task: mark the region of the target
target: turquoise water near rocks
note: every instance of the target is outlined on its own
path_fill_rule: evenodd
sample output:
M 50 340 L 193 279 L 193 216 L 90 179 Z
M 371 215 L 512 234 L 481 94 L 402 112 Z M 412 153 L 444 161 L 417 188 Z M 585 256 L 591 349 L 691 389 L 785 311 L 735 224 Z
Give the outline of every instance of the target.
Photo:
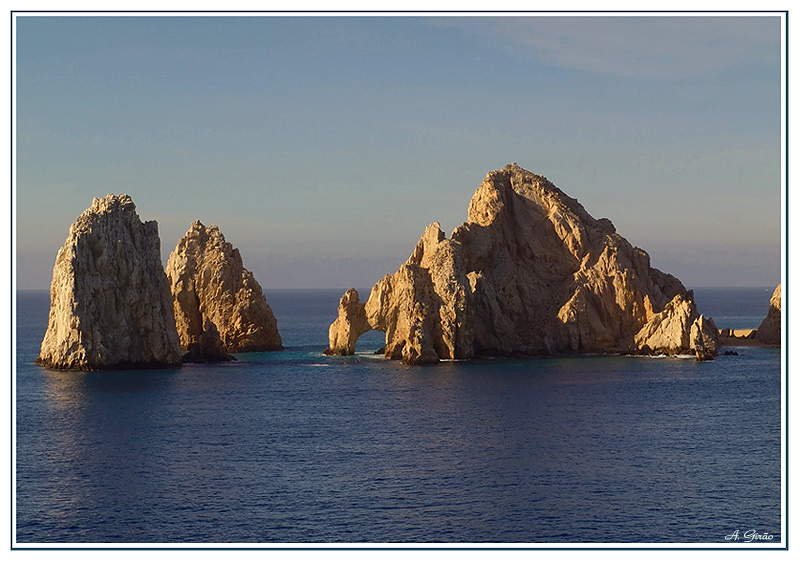
M 754 529 L 781 541 L 781 350 L 744 347 L 735 349 L 739 354 L 701 363 L 681 358 L 589 357 L 451 362 L 431 367 L 409 367 L 371 355 L 382 344 L 382 333 L 364 334 L 354 358 L 321 356 L 342 290 L 266 291 L 286 347 L 284 352 L 239 355 L 239 362 L 159 371 L 80 373 L 51 371 L 33 364 L 47 323 L 47 292 L 19 292 L 17 297 L 15 533 L 19 546 L 44 543 L 240 543 L 272 545 L 279 543 L 557 543 L 731 543 L 724 537 Z M 700 289 L 694 291 L 701 311 L 714 317 L 719 328 L 755 328 L 767 311 L 772 288 Z

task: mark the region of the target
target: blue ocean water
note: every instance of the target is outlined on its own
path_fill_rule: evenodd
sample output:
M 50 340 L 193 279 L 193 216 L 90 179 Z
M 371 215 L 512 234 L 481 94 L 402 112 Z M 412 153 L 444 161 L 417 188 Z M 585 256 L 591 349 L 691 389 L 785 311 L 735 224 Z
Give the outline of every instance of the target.
M 16 542 L 21 546 L 31 543 L 536 543 L 726 543 L 725 536 L 754 529 L 781 541 L 781 351 L 746 346 L 708 363 L 676 358 L 591 357 L 452 362 L 430 367 L 409 367 L 371 355 L 381 344 L 381 334 L 365 334 L 355 358 L 321 356 L 342 290 L 267 291 L 287 350 L 281 352 L 239 355 L 239 362 L 156 371 L 82 373 L 50 371 L 33 364 L 47 323 L 48 297 L 46 292 L 19 292 L 17 298 L 16 445 Z M 712 316 L 757 324 L 766 313 L 772 289 L 696 289 L 700 310 Z
M 769 301 L 776 287 L 701 287 L 694 289 L 695 300 L 700 312 L 713 318 L 718 329 L 757 329 L 769 310 Z

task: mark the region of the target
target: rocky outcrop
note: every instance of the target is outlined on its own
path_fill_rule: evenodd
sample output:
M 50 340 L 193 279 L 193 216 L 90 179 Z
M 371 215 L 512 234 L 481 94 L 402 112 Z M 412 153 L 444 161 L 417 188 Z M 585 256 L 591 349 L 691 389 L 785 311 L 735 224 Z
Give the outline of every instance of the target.
M 772 345 L 781 345 L 781 285 L 779 284 L 776 288 L 770 300 L 769 309 L 767 315 L 762 322 L 756 332 L 756 339 L 765 344 Z
M 374 328 L 386 333 L 385 355 L 408 364 L 435 363 L 441 358 L 472 357 L 473 323 L 472 293 L 460 244 L 445 238 L 437 222 L 428 227 L 411 256 L 394 275 L 387 275 L 374 286 L 366 304 L 360 303 L 355 289 L 349 289 L 341 299 L 338 316 L 330 328 L 328 354 L 345 355 L 353 354 L 358 336 Z
M 175 319 L 181 347 L 187 350 L 202 340 L 209 320 L 217 331 L 222 350 L 228 353 L 281 350 L 283 346 L 275 318 L 258 283 L 251 272 L 244 268 L 240 252 L 228 242 L 215 224 L 208 227 L 196 220 L 169 257 L 166 269 L 174 302 Z
M 712 318 L 707 318 L 701 314 L 692 324 L 690 336 L 690 342 L 689 349 L 695 353 L 698 361 L 707 360 L 711 359 L 718 353 L 719 343 L 719 333 Z
M 371 329 L 367 321 L 364 305 L 360 302 L 358 291 L 353 288 L 347 290 L 340 300 L 337 320 L 329 328 L 330 347 L 323 352 L 328 355 L 353 355 L 358 337 Z
M 90 208 L 80 215 L 70 228 L 67 240 L 57 254 L 50 291 L 51 303 L 48 325 L 36 363 L 56 369 L 87 370 L 170 367 L 179 365 L 181 357 L 168 282 L 161 262 L 158 226 L 155 221 L 142 223 L 129 196 L 123 194 L 94 199 Z
M 717 334 L 710 319 L 700 319 L 691 294 L 675 277 L 650 267 L 649 255 L 620 236 L 609 219 L 593 219 L 579 203 L 543 178 L 514 165 L 489 173 L 470 201 L 468 221 L 455 229 L 448 240 L 436 222 L 427 228 L 411 256 L 394 275 L 388 275 L 375 285 L 363 309 L 368 323 L 353 324 L 348 318 L 362 318 L 354 303 L 346 316 L 341 311 L 330 331 L 330 350 L 334 353 L 351 353 L 358 335 L 370 328 L 386 332 L 385 355 L 411 364 L 484 355 L 583 353 L 694 353 L 699 350 L 704 356 L 716 354 Z
M 755 340 L 757 331 L 756 329 L 733 329 L 727 328 L 719 330 L 719 337 L 727 339 Z
M 235 361 L 235 358 L 223 349 L 221 339 L 218 331 L 216 327 L 210 319 L 204 319 L 203 331 L 199 338 L 188 346 L 187 353 L 182 356 L 182 363 L 212 363 L 230 361 Z
M 693 352 L 701 361 L 716 355 L 718 344 L 718 332 L 712 318 L 707 319 L 702 315 L 698 315 L 692 292 L 688 291 L 685 295 L 676 295 L 664 308 L 661 312 L 654 315 L 634 337 L 635 346 L 639 352 L 672 355 Z

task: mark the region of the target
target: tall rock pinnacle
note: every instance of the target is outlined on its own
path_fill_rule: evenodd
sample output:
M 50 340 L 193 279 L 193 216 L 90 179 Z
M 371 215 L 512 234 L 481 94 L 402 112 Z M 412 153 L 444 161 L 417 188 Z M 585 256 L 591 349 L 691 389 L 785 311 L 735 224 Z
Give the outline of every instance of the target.
M 51 303 L 48 326 L 37 363 L 51 368 L 74 370 L 168 367 L 180 365 L 180 348 L 173 315 L 172 300 L 160 256 L 160 243 L 157 223 L 153 221 L 142 223 L 129 196 L 123 194 L 94 199 L 90 208 L 80 215 L 70 228 L 67 240 L 57 254 L 50 291 Z
M 218 332 L 222 349 L 227 353 L 282 350 L 282 340 L 278 332 L 276 320 L 263 294 L 262 289 L 251 272 L 244 268 L 239 250 L 228 243 L 216 225 L 206 227 L 196 220 L 170 255 L 166 269 L 174 301 L 175 318 L 181 345 L 186 350 L 201 341 L 205 326 L 210 321 Z

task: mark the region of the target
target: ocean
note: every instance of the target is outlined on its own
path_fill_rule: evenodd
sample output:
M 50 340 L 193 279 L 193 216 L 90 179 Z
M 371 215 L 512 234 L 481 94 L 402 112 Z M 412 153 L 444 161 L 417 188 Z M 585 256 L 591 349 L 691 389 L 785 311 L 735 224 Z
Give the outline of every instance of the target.
M 240 354 L 237 362 L 165 370 L 79 373 L 51 371 L 34 364 L 47 323 L 48 293 L 22 290 L 17 295 L 15 406 L 15 542 L 18 547 L 90 544 L 216 543 L 265 546 L 361 543 L 397 545 L 442 543 L 525 546 L 592 544 L 744 544 L 748 542 L 775 547 L 782 541 L 781 351 L 755 347 L 725 348 L 739 353 L 700 363 L 688 358 L 584 357 L 479 360 L 413 368 L 372 354 L 382 343 L 382 333 L 364 334 L 353 358 L 321 356 L 343 290 L 266 290 L 286 347 L 283 352 Z M 766 314 L 773 287 L 695 289 L 698 307 L 721 328 L 756 328 Z

